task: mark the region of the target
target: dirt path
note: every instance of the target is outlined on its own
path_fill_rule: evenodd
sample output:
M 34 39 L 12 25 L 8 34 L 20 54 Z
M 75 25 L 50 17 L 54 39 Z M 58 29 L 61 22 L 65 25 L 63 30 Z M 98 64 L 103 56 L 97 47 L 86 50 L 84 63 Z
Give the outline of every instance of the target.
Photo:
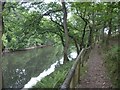
M 90 57 L 87 64 L 88 64 L 88 69 L 84 77 L 82 79 L 81 77 L 80 85 L 78 85 L 78 88 L 111 88 L 112 86 L 112 85 L 109 78 L 108 78 L 105 67 L 104 67 L 102 58 L 100 52 L 99 54 L 100 50 L 98 47 L 98 45 L 96 45 L 95 48 L 94 47 L 90 54 Z

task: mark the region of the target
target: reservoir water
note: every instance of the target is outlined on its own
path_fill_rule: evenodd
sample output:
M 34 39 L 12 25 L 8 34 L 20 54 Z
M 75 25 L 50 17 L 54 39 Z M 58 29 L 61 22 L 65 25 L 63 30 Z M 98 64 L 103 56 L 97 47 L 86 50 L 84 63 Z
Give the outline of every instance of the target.
M 62 46 L 52 47 L 54 46 L 51 46 L 43 48 L 38 48 L 26 51 L 21 51 L 17 52 L 7 53 L 4 55 L 0 61 L 0 62 L 2 66 L 3 78 L 4 84 L 4 88 L 30 88 L 43 78 L 48 75 L 54 71 L 56 66 L 63 63 L 63 50 Z M 77 56 L 76 52 L 72 52 L 74 53 L 70 53 L 70 60 L 72 60 L 71 58 L 75 58 Z

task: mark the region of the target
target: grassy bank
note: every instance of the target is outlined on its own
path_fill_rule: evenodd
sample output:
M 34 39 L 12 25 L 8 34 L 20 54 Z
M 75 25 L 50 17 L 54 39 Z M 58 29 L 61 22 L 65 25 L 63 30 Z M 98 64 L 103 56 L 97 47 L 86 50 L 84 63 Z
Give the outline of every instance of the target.
M 73 62 L 74 61 L 69 61 L 69 62 L 63 65 L 60 65 L 60 67 L 56 68 L 56 70 L 52 73 L 44 78 L 40 81 L 34 86 L 32 87 L 35 88 L 59 88 L 61 84 L 62 84 L 67 73 L 71 66 L 72 66 Z
M 109 75 L 111 79 L 111 81 L 113 85 L 114 88 L 120 88 L 120 80 L 119 75 L 120 77 L 119 67 L 118 69 L 120 61 L 119 57 L 120 53 L 120 47 L 117 46 L 119 45 L 115 44 L 109 48 L 105 49 L 105 45 L 104 48 L 105 62 L 106 67 L 108 71 Z
M 74 62 L 75 61 L 69 61 L 69 62 L 65 64 L 60 66 L 61 67 L 56 68 L 56 70 L 52 73 L 44 78 L 40 81 L 34 86 L 32 87 L 35 88 L 60 88 L 60 87 L 64 81 L 66 76 L 68 72 L 71 68 Z M 82 66 L 81 71 L 82 76 L 85 71 L 85 67 L 83 67 Z

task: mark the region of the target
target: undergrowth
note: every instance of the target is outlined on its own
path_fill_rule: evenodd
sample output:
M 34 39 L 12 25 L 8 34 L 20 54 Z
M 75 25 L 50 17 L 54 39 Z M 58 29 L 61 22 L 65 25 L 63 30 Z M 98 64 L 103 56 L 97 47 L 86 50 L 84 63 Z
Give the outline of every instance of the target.
M 59 67 L 52 73 L 44 78 L 40 81 L 34 86 L 32 87 L 35 88 L 60 88 L 60 86 L 63 82 L 65 78 L 65 77 L 67 74 L 69 70 L 73 63 L 73 61 L 69 61 L 69 62 L 64 64 Z
M 120 62 L 119 56 L 120 54 L 120 47 L 117 46 L 119 45 L 113 45 L 112 47 L 106 50 L 104 46 L 105 54 L 105 64 L 106 66 L 110 77 L 113 85 L 113 88 L 120 88 L 120 77 L 119 79 L 120 74 L 118 66 L 119 66 Z
M 33 85 L 33 89 L 36 88 L 54 88 L 59 89 L 64 81 L 66 76 L 71 68 L 74 62 L 75 61 L 70 61 L 66 63 L 57 68 L 54 72 L 44 78 L 40 81 L 34 86 Z M 83 68 L 81 65 L 81 73 L 80 71 L 82 77 L 83 74 L 84 76 L 84 74 L 86 70 L 86 64 Z

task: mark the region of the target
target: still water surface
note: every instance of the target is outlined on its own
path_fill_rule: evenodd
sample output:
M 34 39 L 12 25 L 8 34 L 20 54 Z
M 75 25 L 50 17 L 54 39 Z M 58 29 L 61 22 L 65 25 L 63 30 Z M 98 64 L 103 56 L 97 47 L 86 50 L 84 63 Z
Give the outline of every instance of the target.
M 40 80 L 44 77 L 48 75 L 53 72 L 58 63 L 62 64 L 63 57 L 62 52 L 63 51 L 62 46 L 52 47 L 48 46 L 50 47 L 42 48 L 38 48 L 31 50 L 26 51 L 22 51 L 10 53 L 5 54 L 0 61 L 0 63 L 2 63 L 3 76 L 4 82 L 4 88 L 29 88 L 36 84 L 38 80 Z M 71 53 L 71 57 L 75 58 L 76 57 L 75 54 L 77 53 Z

